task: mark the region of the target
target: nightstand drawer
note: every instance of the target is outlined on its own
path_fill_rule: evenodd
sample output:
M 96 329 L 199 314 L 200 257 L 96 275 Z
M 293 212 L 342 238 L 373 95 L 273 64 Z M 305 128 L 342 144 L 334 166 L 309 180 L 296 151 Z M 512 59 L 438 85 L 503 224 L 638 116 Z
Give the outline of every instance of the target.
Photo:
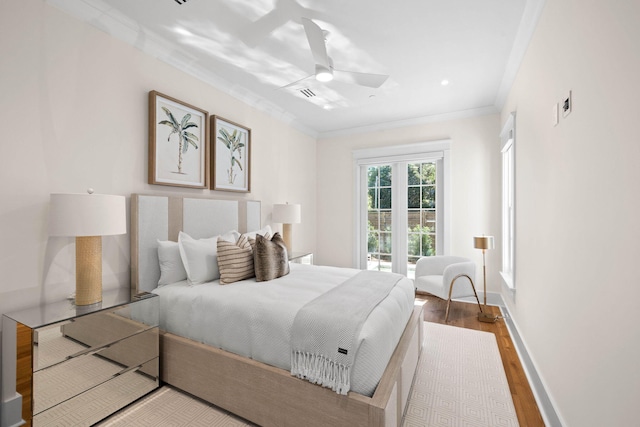
M 157 374 L 153 376 L 148 375 L 143 372 L 158 372 L 159 366 L 159 358 L 155 358 L 138 369 L 132 369 L 75 397 L 45 411 L 33 416 L 33 427 L 46 426 L 64 426 L 87 427 L 94 424 L 137 399 L 157 388 L 158 384 Z
M 159 343 L 157 327 L 117 342 L 107 347 L 93 348 L 87 353 L 41 370 L 33 374 L 33 413 L 37 414 L 96 386 L 101 384 L 130 369 L 141 365 L 158 356 Z
M 34 330 L 33 370 L 36 371 L 61 362 L 84 350 L 103 346 L 158 325 L 157 312 L 155 316 L 134 316 L 143 306 L 157 303 L 152 299 L 147 299 L 139 302 L 98 312 L 39 328 Z

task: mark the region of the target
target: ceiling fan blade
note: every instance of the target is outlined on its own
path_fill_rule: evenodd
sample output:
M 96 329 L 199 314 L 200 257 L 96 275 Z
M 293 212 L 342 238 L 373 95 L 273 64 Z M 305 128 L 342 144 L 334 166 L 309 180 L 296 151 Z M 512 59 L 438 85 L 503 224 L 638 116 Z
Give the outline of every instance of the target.
M 355 84 L 368 87 L 375 88 L 379 87 L 390 77 L 386 75 L 348 71 L 334 69 L 334 78 L 342 82 Z
M 315 23 L 309 19 L 302 17 L 302 21 L 312 54 L 316 63 L 322 65 L 328 69 L 330 68 L 330 61 L 327 53 L 324 34 L 321 28 Z
M 303 78 L 288 84 L 284 86 L 279 87 L 278 89 L 284 89 L 292 87 L 296 85 L 305 80 L 315 76 L 314 74 L 304 77 Z

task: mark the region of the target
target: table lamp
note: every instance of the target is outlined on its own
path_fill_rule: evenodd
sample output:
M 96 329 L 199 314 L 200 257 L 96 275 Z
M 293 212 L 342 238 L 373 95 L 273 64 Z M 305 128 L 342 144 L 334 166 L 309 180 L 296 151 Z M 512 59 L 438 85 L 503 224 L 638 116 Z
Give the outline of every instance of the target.
M 301 206 L 298 204 L 290 204 L 274 204 L 272 218 L 273 222 L 283 224 L 283 239 L 289 253 L 292 254 L 292 224 L 296 224 L 301 222 Z
M 126 234 L 126 212 L 124 196 L 93 194 L 93 190 L 89 189 L 87 194 L 50 194 L 49 229 L 49 236 L 74 236 L 76 240 L 76 289 L 75 302 L 79 307 L 102 302 L 102 236 Z
M 482 250 L 483 262 L 483 270 L 484 292 L 483 290 L 484 298 L 484 309 L 478 315 L 478 320 L 482 322 L 491 323 L 495 322 L 498 318 L 498 316 L 488 313 L 487 308 L 486 273 L 485 254 L 486 250 L 494 248 L 494 236 L 474 236 L 474 248 Z

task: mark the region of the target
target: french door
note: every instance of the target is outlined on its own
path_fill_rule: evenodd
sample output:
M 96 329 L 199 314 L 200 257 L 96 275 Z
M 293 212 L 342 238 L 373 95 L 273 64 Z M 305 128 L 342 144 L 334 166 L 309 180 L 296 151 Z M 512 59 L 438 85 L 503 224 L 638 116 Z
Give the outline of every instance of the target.
M 413 278 L 415 273 L 415 264 L 420 257 L 445 253 L 445 181 L 443 152 L 432 155 L 426 155 L 422 158 L 412 156 L 408 159 L 366 159 L 359 162 L 359 183 L 358 232 L 359 248 L 357 249 L 359 266 L 364 269 L 396 272 Z

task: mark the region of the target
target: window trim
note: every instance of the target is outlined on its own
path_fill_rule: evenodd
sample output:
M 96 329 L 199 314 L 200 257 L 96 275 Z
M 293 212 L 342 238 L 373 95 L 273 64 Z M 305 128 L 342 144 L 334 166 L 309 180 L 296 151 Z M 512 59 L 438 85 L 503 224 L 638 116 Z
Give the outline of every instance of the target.
M 501 147 L 502 177 L 501 205 L 502 247 L 502 263 L 500 273 L 504 285 L 510 292 L 515 293 L 516 259 L 516 194 L 515 190 L 516 162 L 516 145 L 515 122 L 516 113 L 512 112 L 507 119 L 500 133 Z M 509 156 L 510 164 L 510 175 L 505 168 L 505 156 Z M 510 210 L 508 200 L 511 200 Z
M 378 164 L 391 164 L 393 168 L 393 176 L 402 178 L 406 188 L 406 171 L 400 170 L 399 164 L 405 162 L 436 160 L 439 164 L 437 168 L 437 181 L 442 182 L 442 192 L 436 192 L 436 205 L 440 207 L 441 211 L 438 224 L 442 229 L 442 233 L 437 234 L 436 246 L 438 255 L 449 255 L 451 234 L 450 229 L 450 203 L 451 199 L 450 158 L 451 139 L 442 140 L 403 145 L 361 149 L 352 151 L 355 188 L 353 225 L 354 229 L 354 240 L 353 265 L 357 268 L 362 268 L 366 263 L 366 252 L 361 251 L 366 245 L 366 235 L 361 224 L 366 224 L 367 210 L 362 207 L 367 205 L 367 195 L 363 188 L 367 183 L 367 166 Z M 401 250 L 399 255 L 392 257 L 392 267 L 397 271 L 406 271 L 406 267 L 408 255 Z M 392 198 L 394 205 L 401 206 L 406 205 L 406 192 L 394 191 Z M 408 220 L 402 215 L 393 215 L 393 228 L 406 229 Z M 392 253 L 395 255 L 401 243 L 397 232 L 392 239 Z

